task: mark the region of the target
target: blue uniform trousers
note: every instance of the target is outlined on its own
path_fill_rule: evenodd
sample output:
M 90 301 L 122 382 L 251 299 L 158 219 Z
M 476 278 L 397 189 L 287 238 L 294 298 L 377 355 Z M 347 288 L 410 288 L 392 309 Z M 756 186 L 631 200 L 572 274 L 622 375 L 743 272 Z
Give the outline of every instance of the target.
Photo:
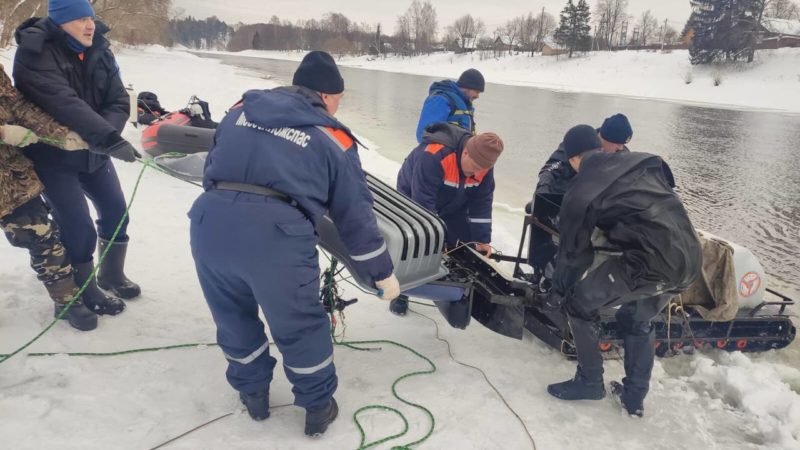
M 326 405 L 337 387 L 329 320 L 319 299 L 318 237 L 312 224 L 298 209 L 279 199 L 238 192 L 211 190 L 198 197 L 189 214 L 191 221 L 191 246 L 200 283 L 217 328 L 217 340 L 228 361 L 227 378 L 234 389 L 246 393 L 253 393 L 267 389 L 277 360 L 270 355 L 269 344 L 257 311 L 260 307 L 267 321 L 274 342 L 283 357 L 284 370 L 293 387 L 296 405 L 306 408 Z
M 68 167 L 45 165 L 35 165 L 35 171 L 45 187 L 44 197 L 61 232 L 61 240 L 73 263 L 83 263 L 92 261 L 95 250 L 98 235 L 105 240 L 110 240 L 126 209 L 126 201 L 113 164 L 107 159 L 97 170 L 91 172 L 81 171 Z M 116 239 L 117 242 L 125 242 L 129 239 L 126 232 L 129 219 L 127 217 Z M 92 201 L 98 216 L 95 228 L 85 196 Z

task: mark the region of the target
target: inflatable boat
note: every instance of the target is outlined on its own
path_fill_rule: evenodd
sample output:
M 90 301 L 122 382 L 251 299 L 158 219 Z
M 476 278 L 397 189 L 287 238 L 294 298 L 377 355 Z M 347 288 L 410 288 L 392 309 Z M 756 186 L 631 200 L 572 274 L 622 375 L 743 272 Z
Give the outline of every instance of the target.
M 528 260 L 523 253 L 527 234 L 537 222 L 530 213 L 526 214 L 517 256 L 496 255 L 492 261 L 466 245 L 445 253 L 444 225 L 437 217 L 377 178 L 367 174 L 367 182 L 375 200 L 374 208 L 380 229 L 386 240 L 404 295 L 433 301 L 451 326 L 463 329 L 474 319 L 493 331 L 520 340 L 527 331 L 568 356 L 575 354 L 565 316 L 561 313 L 545 311 L 537 298 L 539 287 L 524 270 Z M 655 322 L 658 353 L 662 355 L 684 348 L 714 348 L 730 351 L 756 352 L 784 348 L 793 341 L 796 331 L 789 310 L 793 300 L 767 287 L 767 274 L 752 252 L 729 241 L 708 235 L 730 249 L 737 287 L 738 297 L 731 299 L 723 319 L 708 316 L 709 308 L 720 306 L 689 299 L 673 302 Z M 205 158 L 213 143 L 214 130 L 190 126 L 190 117 L 180 113 L 171 113 L 149 126 L 142 132 L 142 143 L 145 151 L 165 170 L 179 178 L 192 181 L 201 181 Z M 332 222 L 326 218 L 317 225 L 321 246 L 346 266 L 357 284 L 367 291 L 376 292 L 365 275 L 356 271 Z M 609 353 L 622 345 L 616 326 L 614 311 L 610 309 L 602 317 L 603 332 L 600 349 Z M 342 308 L 350 302 L 335 299 Z

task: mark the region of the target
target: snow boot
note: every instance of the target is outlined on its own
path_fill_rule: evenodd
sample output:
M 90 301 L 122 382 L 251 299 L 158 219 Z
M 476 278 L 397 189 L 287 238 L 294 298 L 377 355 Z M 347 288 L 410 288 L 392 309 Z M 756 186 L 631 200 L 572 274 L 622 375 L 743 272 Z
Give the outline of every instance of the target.
M 124 266 L 127 250 L 128 242 L 110 242 L 103 239 L 98 239 L 98 251 L 101 256 L 106 248 L 110 248 L 97 274 L 97 284 L 99 288 L 110 292 L 115 296 L 127 300 L 137 297 L 141 294 L 141 290 L 139 286 L 127 278 L 124 273 Z
M 54 318 L 58 316 L 79 290 L 75 283 L 71 276 L 45 285 L 54 303 Z M 83 331 L 89 331 L 96 328 L 98 323 L 98 317 L 79 300 L 76 300 L 61 318 L 63 320 L 67 320 L 70 325 L 74 328 Z
M 312 437 L 318 437 L 325 433 L 328 427 L 336 418 L 338 414 L 338 404 L 332 396 L 330 400 L 326 405 L 318 408 L 306 408 L 305 429 L 305 435 Z
M 396 315 L 401 316 L 405 316 L 407 313 L 409 303 L 408 302 L 408 297 L 404 295 L 401 295 L 396 298 L 390 301 L 389 308 L 390 312 Z
M 125 303 L 118 298 L 108 296 L 101 291 L 97 286 L 95 279 L 91 279 L 88 284 L 81 297 L 82 303 L 97 315 L 116 315 L 122 312 L 125 308 Z M 88 261 L 90 262 L 73 264 L 75 271 L 75 280 L 78 286 L 82 287 L 90 277 L 94 268 L 93 261 Z
M 622 408 L 626 410 L 629 415 L 642 418 L 643 416 L 644 409 L 642 400 L 631 399 L 632 396 L 626 396 L 625 388 L 623 384 L 613 380 L 610 384 L 610 389 L 613 397 Z
M 249 415 L 253 420 L 258 421 L 265 420 L 270 416 L 269 407 L 269 391 L 263 391 L 261 392 L 247 394 L 240 392 L 239 395 L 241 401 L 245 406 Z
M 583 374 L 579 366 L 574 378 L 570 380 L 559 383 L 552 384 L 547 387 L 548 394 L 563 400 L 599 400 L 604 398 L 606 393 L 602 377 L 602 375 L 589 377 Z

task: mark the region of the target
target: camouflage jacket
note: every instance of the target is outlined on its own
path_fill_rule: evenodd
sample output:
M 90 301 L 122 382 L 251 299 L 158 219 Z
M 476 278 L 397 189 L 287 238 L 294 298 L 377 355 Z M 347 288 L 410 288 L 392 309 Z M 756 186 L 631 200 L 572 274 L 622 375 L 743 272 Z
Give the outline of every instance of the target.
M 32 162 L 27 158 L 16 148 L 0 144 L 0 217 L 4 217 L 21 205 L 39 195 L 44 188 L 34 172 Z M 64 139 L 69 131 L 36 106 L 25 99 L 12 85 L 11 79 L 0 64 L 0 125 L 11 124 L 23 126 L 30 129 L 38 135 L 58 139 Z

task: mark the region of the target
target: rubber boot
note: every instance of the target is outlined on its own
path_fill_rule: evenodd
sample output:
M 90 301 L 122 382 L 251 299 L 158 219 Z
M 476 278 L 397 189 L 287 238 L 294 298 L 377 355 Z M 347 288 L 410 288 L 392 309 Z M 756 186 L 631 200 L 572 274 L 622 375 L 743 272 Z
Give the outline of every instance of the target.
M 625 387 L 620 383 L 616 381 L 612 381 L 610 384 L 610 389 L 614 398 L 621 407 L 626 410 L 629 415 L 639 417 L 643 417 L 643 403 L 637 406 L 631 403 L 629 407 L 626 402 Z
M 390 301 L 389 308 L 390 312 L 396 315 L 401 316 L 405 316 L 407 313 L 409 303 L 408 302 L 408 297 L 404 295 L 401 295 L 396 298 Z
M 649 389 L 649 385 L 655 358 L 655 337 L 654 328 L 650 322 L 634 322 L 631 334 L 624 334 L 623 339 L 625 352 L 624 359 L 625 376 L 622 381 L 623 389 L 621 396 L 621 402 L 630 414 L 642 417 L 644 408 L 643 403 Z
M 94 278 L 88 284 L 81 297 L 82 303 L 97 315 L 116 315 L 122 312 L 125 308 L 125 303 L 118 298 L 108 296 L 99 289 Z M 91 275 L 94 268 L 94 262 L 90 261 L 85 263 L 72 264 L 75 270 L 75 281 L 80 288 Z
M 305 427 L 305 435 L 312 437 L 318 437 L 325 433 L 328 427 L 336 418 L 338 414 L 338 406 L 333 396 L 327 404 L 318 408 L 309 408 L 306 410 Z
M 139 286 L 127 278 L 124 273 L 124 266 L 127 250 L 128 242 L 110 242 L 103 239 L 98 239 L 98 246 L 99 254 L 102 255 L 106 248 L 110 248 L 97 274 L 97 284 L 100 289 L 111 292 L 117 297 L 128 300 L 136 297 L 141 294 L 141 290 Z
M 67 320 L 70 325 L 74 328 L 83 331 L 89 331 L 95 329 L 98 323 L 98 316 L 90 310 L 78 299 L 71 305 L 67 311 L 60 319 Z M 55 303 L 54 308 L 54 318 L 58 316 L 79 290 L 71 276 L 46 285 L 48 292 Z
M 568 320 L 577 354 L 578 366 L 576 373 L 573 379 L 548 386 L 548 393 L 558 398 L 566 400 L 598 400 L 604 398 L 606 394 L 603 379 L 603 361 L 599 346 L 600 325 L 595 321 L 589 321 L 570 316 Z
M 268 390 L 256 393 L 248 394 L 240 392 L 239 395 L 241 401 L 245 406 L 251 418 L 256 421 L 266 420 L 270 416 L 269 407 L 269 395 Z

